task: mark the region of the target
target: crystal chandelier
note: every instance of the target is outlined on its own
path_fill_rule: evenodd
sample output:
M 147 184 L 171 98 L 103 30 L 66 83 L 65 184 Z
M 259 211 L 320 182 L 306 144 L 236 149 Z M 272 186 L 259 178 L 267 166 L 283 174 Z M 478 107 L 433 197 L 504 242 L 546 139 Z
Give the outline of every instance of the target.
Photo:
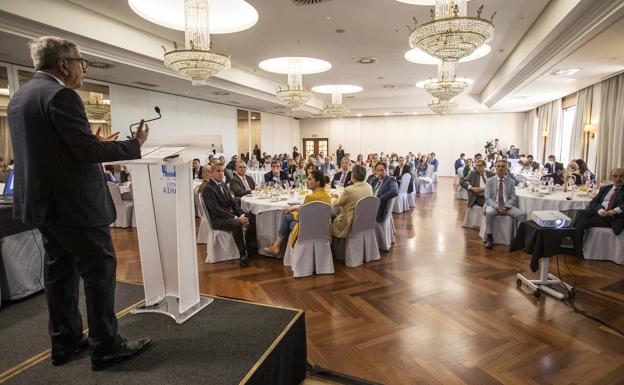
M 438 114 L 443 115 L 447 114 L 453 111 L 457 106 L 457 104 L 451 101 L 447 101 L 439 100 L 438 101 L 432 102 L 429 103 L 428 106 L 432 111 Z
M 312 91 L 319 93 L 331 94 L 331 104 L 326 105 L 323 110 L 323 113 L 334 118 L 342 118 L 351 112 L 350 107 L 344 104 L 343 103 L 343 94 L 347 94 L 361 92 L 364 88 L 354 85 L 324 85 L 320 86 L 312 87 Z
M 307 103 L 311 98 L 311 91 L 303 89 L 303 84 L 302 75 L 300 71 L 300 58 L 296 57 L 290 57 L 288 64 L 288 87 L 284 89 L 280 87 L 276 93 L 276 97 L 288 105 L 293 110 L 297 110 Z
M 467 17 L 467 0 L 436 0 L 435 10 L 431 11 L 432 21 L 419 25 L 416 19 L 414 19 L 415 25 L 409 36 L 409 43 L 412 48 L 419 48 L 430 55 L 447 62 L 456 62 L 460 59 L 471 54 L 482 45 L 488 42 L 493 38 L 494 31 L 493 22 L 494 13 L 489 21 L 481 18 L 483 5 L 477 9 L 477 17 Z
M 192 81 L 192 85 L 206 85 L 207 79 L 223 70 L 231 67 L 230 57 L 224 54 L 211 51 L 211 44 L 209 30 L 209 13 L 208 0 L 184 0 L 185 20 L 185 49 L 178 49 L 177 45 L 174 41 L 174 50 L 167 52 L 165 48 L 164 61 L 165 65 L 173 69 Z

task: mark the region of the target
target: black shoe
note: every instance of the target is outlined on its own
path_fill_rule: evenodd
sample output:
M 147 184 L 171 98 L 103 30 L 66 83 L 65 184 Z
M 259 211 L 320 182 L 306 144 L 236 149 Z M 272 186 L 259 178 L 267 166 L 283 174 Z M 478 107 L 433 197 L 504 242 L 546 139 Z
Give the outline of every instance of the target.
M 241 255 L 240 258 L 240 267 L 245 267 L 249 266 L 249 259 L 247 255 Z
M 485 247 L 488 249 L 493 249 L 493 237 L 490 233 L 489 235 L 488 233 Z
M 123 340 L 120 346 L 116 351 L 98 358 L 91 358 L 91 368 L 95 371 L 104 369 L 116 363 L 132 358 L 146 348 L 152 341 L 150 337 L 146 337 L 131 341 Z
M 88 338 L 84 335 L 77 344 L 73 348 L 63 351 L 53 351 L 51 357 L 52 365 L 59 366 L 63 365 L 69 361 L 72 355 L 88 348 L 89 346 Z

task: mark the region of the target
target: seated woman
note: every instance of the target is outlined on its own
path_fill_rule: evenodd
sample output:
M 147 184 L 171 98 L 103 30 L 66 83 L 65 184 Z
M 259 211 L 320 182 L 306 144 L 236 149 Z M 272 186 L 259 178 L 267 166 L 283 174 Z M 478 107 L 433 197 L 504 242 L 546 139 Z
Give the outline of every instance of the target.
M 285 213 L 282 219 L 276 240 L 269 246 L 263 249 L 267 254 L 279 255 L 282 242 L 287 238 L 298 222 L 298 207 L 291 207 L 284 209 Z M 314 169 L 309 173 L 306 182 L 307 188 L 313 191 L 313 193 L 305 197 L 303 204 L 304 204 L 314 201 L 320 201 L 331 205 L 331 198 L 324 188 L 326 184 L 326 176 L 319 170 Z
M 365 182 L 366 174 L 366 167 L 359 165 L 354 165 L 351 170 L 352 185 L 344 189 L 342 194 L 333 207 L 341 207 L 340 213 L 334 220 L 332 228 L 332 235 L 337 238 L 348 238 L 355 213 L 355 206 L 359 199 L 364 197 L 373 196 L 372 186 Z

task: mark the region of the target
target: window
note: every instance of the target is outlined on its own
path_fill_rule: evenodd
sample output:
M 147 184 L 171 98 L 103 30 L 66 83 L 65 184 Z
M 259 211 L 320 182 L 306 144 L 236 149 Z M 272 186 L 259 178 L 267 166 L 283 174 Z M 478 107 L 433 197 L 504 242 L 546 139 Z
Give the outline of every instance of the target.
M 572 106 L 562 110 L 560 122 L 560 135 L 558 135 L 557 152 L 557 156 L 560 161 L 566 164 L 570 161 L 570 145 L 572 133 L 572 127 L 573 127 L 576 114 L 576 106 Z

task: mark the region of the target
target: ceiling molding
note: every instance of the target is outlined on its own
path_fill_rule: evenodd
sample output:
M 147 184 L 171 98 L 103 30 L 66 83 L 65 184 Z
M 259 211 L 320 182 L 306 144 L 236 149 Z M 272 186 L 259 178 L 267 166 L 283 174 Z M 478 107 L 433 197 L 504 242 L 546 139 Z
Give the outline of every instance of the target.
M 498 80 L 496 76 L 492 79 L 481 95 L 481 102 L 491 108 L 507 96 L 530 83 L 610 26 L 624 16 L 624 0 L 582 0 L 563 20 L 556 25 L 538 47 L 533 50 L 528 60 L 524 60 L 522 66 L 517 68 L 511 76 L 498 88 L 488 93 L 488 89 Z M 502 67 L 510 61 L 514 60 L 518 52 L 513 52 Z M 540 23 L 541 16 L 534 24 Z M 548 6 L 556 6 L 555 1 Z

